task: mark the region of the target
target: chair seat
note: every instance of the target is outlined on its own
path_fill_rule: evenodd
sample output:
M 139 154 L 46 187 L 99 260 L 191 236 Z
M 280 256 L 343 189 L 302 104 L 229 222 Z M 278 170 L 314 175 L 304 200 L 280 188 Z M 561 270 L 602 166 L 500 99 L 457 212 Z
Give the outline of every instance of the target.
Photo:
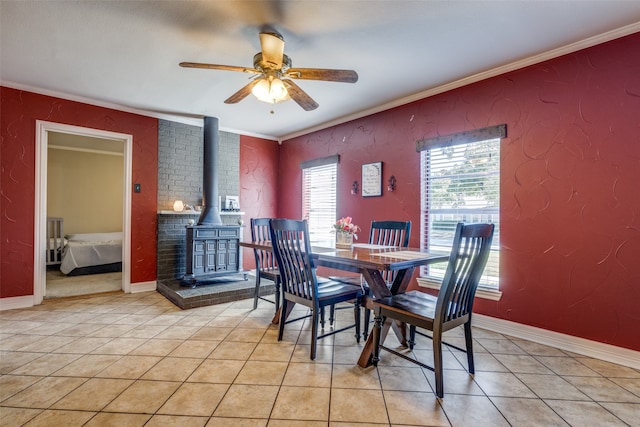
M 411 313 L 414 317 L 418 317 L 426 320 L 430 320 L 434 319 L 437 300 L 437 297 L 416 290 L 387 297 L 373 300 L 374 307 L 379 306 L 386 310 L 391 310 L 399 313 L 406 312 Z
M 326 281 L 328 282 L 318 283 L 318 300 L 323 301 L 336 298 L 346 296 L 352 293 L 354 298 L 359 297 L 362 291 L 359 285 L 357 286 L 347 284 L 333 281 Z
M 337 282 L 360 286 L 362 281 L 360 276 L 329 276 L 329 279 Z M 362 283 L 365 285 L 366 287 L 366 283 Z
M 333 279 L 320 276 L 317 276 L 317 281 L 318 285 L 328 282 L 333 281 Z
M 259 272 L 260 276 L 264 278 L 274 281 L 279 280 L 280 276 L 280 272 L 279 272 L 278 268 L 273 268 L 271 269 L 264 269 Z

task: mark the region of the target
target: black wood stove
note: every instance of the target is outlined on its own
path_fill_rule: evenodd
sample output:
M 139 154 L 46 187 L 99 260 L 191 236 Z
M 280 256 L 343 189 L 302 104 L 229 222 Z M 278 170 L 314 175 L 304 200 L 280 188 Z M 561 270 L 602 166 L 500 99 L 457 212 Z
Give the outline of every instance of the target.
M 213 117 L 204 117 L 203 184 L 203 209 L 196 225 L 186 227 L 186 270 L 183 281 L 193 287 L 200 282 L 204 283 L 221 275 L 240 273 L 240 226 L 225 225 L 221 219 L 218 192 L 218 172 L 217 168 L 219 153 L 219 140 L 218 119 Z

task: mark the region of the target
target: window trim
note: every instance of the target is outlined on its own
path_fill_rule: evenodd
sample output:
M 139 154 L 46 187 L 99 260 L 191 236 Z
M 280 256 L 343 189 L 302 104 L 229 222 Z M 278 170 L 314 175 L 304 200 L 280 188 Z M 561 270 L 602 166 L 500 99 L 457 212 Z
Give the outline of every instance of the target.
M 329 156 L 321 158 L 314 159 L 306 161 L 300 163 L 300 170 L 311 168 L 328 165 L 333 163 L 338 164 L 340 163 L 340 154 Z
M 312 223 L 309 223 L 311 237 L 320 237 L 322 242 L 327 242 L 334 241 L 335 237 L 330 232 L 331 226 L 335 221 L 335 216 L 337 213 L 337 201 L 338 179 L 338 167 L 340 159 L 340 155 L 335 155 L 314 159 L 306 161 L 300 163 L 301 170 L 302 186 L 301 203 L 302 201 L 302 218 L 307 220 L 306 213 L 310 212 L 310 210 L 306 209 L 311 207 L 307 206 L 305 198 L 307 194 L 305 190 L 306 181 L 305 179 L 306 171 L 320 168 L 323 169 L 331 168 L 335 170 L 335 176 L 332 177 L 335 182 L 335 187 L 333 190 L 333 216 L 327 226 L 327 234 L 325 237 L 324 233 L 319 231 L 320 227 L 311 227 Z M 328 216 L 325 215 L 321 217 L 328 222 Z
M 506 123 L 498 125 L 447 135 L 423 139 L 416 142 L 416 151 L 419 152 L 431 149 L 471 143 L 494 139 L 504 139 L 507 135 Z
M 423 151 L 455 146 L 471 144 L 489 140 L 499 139 L 500 141 L 507 136 L 507 131 L 506 124 L 500 124 L 483 128 L 460 132 L 453 134 L 423 139 L 416 142 L 416 150 L 419 154 Z M 479 285 L 477 292 L 478 297 L 494 300 L 500 300 L 502 293 L 500 290 L 500 281 L 498 276 L 498 282 L 497 287 Z M 439 290 L 441 285 L 439 281 L 427 276 L 418 276 L 418 286 Z M 422 247 L 425 230 L 424 218 L 421 218 L 421 248 Z M 424 190 L 421 176 L 421 195 Z M 421 207 L 421 217 L 424 213 Z M 421 173 L 422 175 L 422 164 L 421 166 Z

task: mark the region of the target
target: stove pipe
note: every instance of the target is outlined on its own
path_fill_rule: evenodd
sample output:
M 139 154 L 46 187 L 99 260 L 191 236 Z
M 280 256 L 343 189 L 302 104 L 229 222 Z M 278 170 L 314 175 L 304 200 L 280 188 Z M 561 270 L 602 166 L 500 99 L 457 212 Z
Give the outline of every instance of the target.
M 218 182 L 219 133 L 218 126 L 218 118 L 212 117 L 204 117 L 204 141 L 203 164 L 203 209 L 198 221 L 198 225 L 219 225 L 223 224 L 219 211 Z

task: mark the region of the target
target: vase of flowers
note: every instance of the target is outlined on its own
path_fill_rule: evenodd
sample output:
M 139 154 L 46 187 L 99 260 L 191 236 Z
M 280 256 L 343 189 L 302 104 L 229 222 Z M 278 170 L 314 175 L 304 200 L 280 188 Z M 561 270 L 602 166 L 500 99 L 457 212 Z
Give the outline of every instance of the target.
M 333 230 L 336 234 L 336 248 L 340 248 L 347 249 L 351 248 L 354 239 L 358 240 L 357 239 L 357 232 L 360 231 L 360 227 L 352 223 L 352 217 L 343 217 L 336 222 L 333 226 L 334 230 Z

